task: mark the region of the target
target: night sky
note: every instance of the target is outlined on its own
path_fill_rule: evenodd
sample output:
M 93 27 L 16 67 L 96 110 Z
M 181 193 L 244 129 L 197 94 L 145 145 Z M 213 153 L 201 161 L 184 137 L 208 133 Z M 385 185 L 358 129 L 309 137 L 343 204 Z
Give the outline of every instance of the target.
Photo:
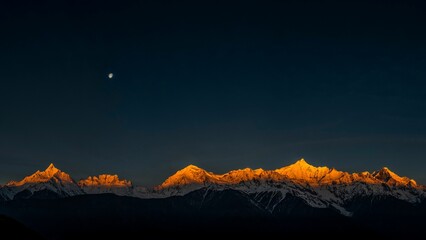
M 275 169 L 292 163 L 302 157 L 312 165 L 333 167 L 350 172 L 367 170 L 371 172 L 385 166 L 399 174 L 411 177 L 425 185 L 426 178 L 426 3 L 420 0 L 316 1 L 159 1 L 60 1 L 1 1 L 0 6 L 0 183 L 19 179 L 39 169 L 44 170 L 51 161 L 59 168 L 71 174 L 75 179 L 103 173 L 113 173 L 141 185 L 155 185 L 190 163 L 217 173 L 245 167 Z M 113 79 L 107 78 L 110 72 L 114 73 Z

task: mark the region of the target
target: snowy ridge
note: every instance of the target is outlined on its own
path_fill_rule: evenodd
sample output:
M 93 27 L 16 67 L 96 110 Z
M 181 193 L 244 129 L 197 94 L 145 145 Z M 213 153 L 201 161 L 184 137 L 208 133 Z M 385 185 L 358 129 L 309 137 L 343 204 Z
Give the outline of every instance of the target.
M 90 176 L 86 179 L 83 179 L 78 182 L 79 187 L 86 193 L 89 194 L 112 193 L 123 196 L 129 196 L 133 195 L 133 186 L 131 181 L 119 179 L 118 175 L 102 174 L 98 176 Z
M 378 171 L 376 171 L 371 174 L 368 172 L 354 173 L 350 173 L 339 171 L 333 168 L 323 167 L 315 167 L 307 163 L 303 158 L 293 164 L 285 167 L 274 170 L 252 169 L 249 168 L 234 170 L 224 174 L 216 174 L 212 173 L 193 165 L 189 165 L 183 169 L 178 171 L 162 183 L 157 189 L 162 190 L 177 188 L 181 189 L 187 186 L 197 186 L 201 187 L 205 186 L 216 185 L 239 186 L 240 184 L 253 186 L 259 183 L 271 182 L 275 184 L 278 183 L 288 182 L 305 186 L 308 185 L 311 187 L 321 187 L 331 185 L 349 185 L 357 183 L 362 183 L 376 185 L 385 184 L 391 186 L 410 187 L 419 189 L 423 187 L 418 185 L 414 180 L 406 177 L 401 177 L 391 171 L 385 167 Z
M 406 177 L 401 177 L 391 171 L 385 167 L 378 171 L 376 171 L 371 174 L 368 172 L 354 173 L 350 173 L 339 171 L 333 168 L 323 167 L 315 167 L 307 163 L 303 158 L 293 164 L 285 167 L 274 170 L 252 169 L 249 168 L 234 170 L 224 174 L 216 174 L 212 173 L 193 165 L 188 166 L 171 176 L 159 186 L 160 190 L 179 186 L 192 185 L 196 184 L 204 186 L 212 184 L 219 184 L 234 185 L 242 182 L 259 181 L 268 181 L 281 182 L 286 181 L 297 182 L 303 184 L 308 184 L 311 186 L 318 186 L 334 184 L 349 184 L 357 182 L 361 182 L 369 184 L 379 184 L 384 183 L 393 186 L 404 186 L 419 187 L 415 181 Z
M 301 199 L 312 207 L 321 208 L 332 208 L 346 216 L 352 216 L 351 212 L 346 209 L 346 205 L 356 197 L 388 196 L 415 204 L 426 200 L 426 187 L 417 184 L 414 180 L 406 177 L 401 177 L 391 171 L 386 167 L 374 172 L 349 173 L 326 167 L 315 167 L 307 163 L 303 158 L 291 165 L 274 170 L 253 169 L 249 168 L 231 171 L 224 174 L 215 174 L 191 165 L 179 171 L 170 177 L 156 189 L 157 193 L 163 193 L 155 197 L 179 195 L 184 195 L 192 191 L 206 187 L 222 190 L 229 188 L 249 194 L 257 201 L 264 203 L 265 210 L 272 211 L 289 194 Z M 148 193 L 145 197 L 154 197 Z
M 84 194 L 92 194 L 111 193 L 122 196 L 129 196 L 141 198 L 164 198 L 172 196 L 182 196 L 196 190 L 204 188 L 217 191 L 228 189 L 239 191 L 250 196 L 255 205 L 271 212 L 289 196 L 297 197 L 313 208 L 331 208 L 346 216 L 351 216 L 352 212 L 348 210 L 348 206 L 354 199 L 365 197 L 391 197 L 414 204 L 426 201 L 426 187 L 418 184 L 412 179 L 400 176 L 385 167 L 372 173 L 367 172 L 355 173 L 349 173 L 326 167 L 316 167 L 307 163 L 303 158 L 293 164 L 275 170 L 253 169 L 248 168 L 235 170 L 222 174 L 215 174 L 193 165 L 188 166 L 176 172 L 158 186 L 150 188 L 135 186 L 130 181 L 120 178 L 116 175 L 103 174 L 83 179 L 77 183 L 66 173 L 58 169 L 52 163 L 45 171 L 38 171 L 20 181 L 11 181 L 4 186 L 0 187 L 0 201 L 11 200 L 18 198 L 40 197 L 40 193 L 54 193 L 58 197 L 67 197 Z

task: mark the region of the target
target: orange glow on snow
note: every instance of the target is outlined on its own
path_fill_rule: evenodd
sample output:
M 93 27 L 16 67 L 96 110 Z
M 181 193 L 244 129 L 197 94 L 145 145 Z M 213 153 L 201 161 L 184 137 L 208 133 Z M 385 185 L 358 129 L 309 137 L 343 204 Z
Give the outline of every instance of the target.
M 294 164 L 274 170 L 253 169 L 249 168 L 234 170 L 224 174 L 217 174 L 209 172 L 194 165 L 190 165 L 172 175 L 161 184 L 158 188 L 167 188 L 175 186 L 181 186 L 195 184 L 208 184 L 233 185 L 253 180 L 278 182 L 289 181 L 317 186 L 333 184 L 349 184 L 353 182 L 362 182 L 370 184 L 377 184 L 386 183 L 390 185 L 409 185 L 412 187 L 418 186 L 415 181 L 406 177 L 401 177 L 391 171 L 387 168 L 384 168 L 379 171 L 371 173 L 367 172 L 355 173 L 351 173 L 339 171 L 333 168 L 323 167 L 316 167 L 309 164 L 302 158 Z

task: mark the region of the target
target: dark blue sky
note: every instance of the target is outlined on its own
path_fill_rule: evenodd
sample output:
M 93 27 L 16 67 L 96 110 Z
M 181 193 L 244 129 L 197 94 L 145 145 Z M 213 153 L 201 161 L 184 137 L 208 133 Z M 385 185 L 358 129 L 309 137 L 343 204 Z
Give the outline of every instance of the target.
M 0 66 L 1 71 L 0 108 L 0 183 L 20 178 L 38 169 L 44 169 L 51 161 L 77 179 L 101 173 L 116 173 L 139 184 L 148 185 L 158 184 L 169 175 L 190 163 L 218 173 L 245 167 L 273 169 L 287 165 L 302 157 L 314 165 L 325 165 L 347 171 L 372 171 L 385 166 L 401 175 L 407 175 L 426 184 L 426 4 L 421 1 L 377 1 L 224 1 L 71 1 L 20 1 L 16 3 L 0 3 Z M 114 79 L 106 78 L 109 72 L 114 72 Z

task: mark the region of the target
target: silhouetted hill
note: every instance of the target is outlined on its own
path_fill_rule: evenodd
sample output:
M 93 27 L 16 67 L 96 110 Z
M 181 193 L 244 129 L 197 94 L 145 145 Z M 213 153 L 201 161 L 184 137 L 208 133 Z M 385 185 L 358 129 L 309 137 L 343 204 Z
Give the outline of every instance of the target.
M 176 196 L 162 199 L 142 199 L 130 197 L 117 196 L 112 194 L 86 195 L 57 199 L 23 199 L 4 202 L 0 208 L 1 213 L 12 217 L 43 234 L 48 239 L 76 239 L 82 236 L 104 237 L 115 236 L 122 238 L 129 238 L 134 234 L 141 237 L 165 237 L 172 234 L 189 238 L 197 238 L 197 234 L 206 234 L 219 237 L 228 234 L 248 234 L 252 236 L 266 237 L 278 234 L 285 236 L 315 236 L 319 234 L 326 234 L 333 239 L 341 238 L 342 234 L 354 236 L 412 236 L 416 234 L 424 234 L 425 230 L 419 227 L 425 224 L 425 204 L 406 206 L 406 202 L 393 199 L 376 199 L 372 202 L 365 198 L 353 202 L 351 208 L 357 209 L 358 213 L 352 217 L 343 216 L 332 209 L 322 209 L 314 208 L 307 204 L 301 199 L 293 196 L 288 196 L 272 211 L 267 211 L 256 202 L 252 200 L 253 196 L 231 189 L 220 191 L 201 189 L 180 197 Z
M 40 240 L 44 239 L 41 235 L 30 229 L 25 226 L 17 221 L 9 217 L 2 215 L 0 215 L 0 233 L 2 237 L 1 236 L 2 239 L 19 240 L 25 239 Z

